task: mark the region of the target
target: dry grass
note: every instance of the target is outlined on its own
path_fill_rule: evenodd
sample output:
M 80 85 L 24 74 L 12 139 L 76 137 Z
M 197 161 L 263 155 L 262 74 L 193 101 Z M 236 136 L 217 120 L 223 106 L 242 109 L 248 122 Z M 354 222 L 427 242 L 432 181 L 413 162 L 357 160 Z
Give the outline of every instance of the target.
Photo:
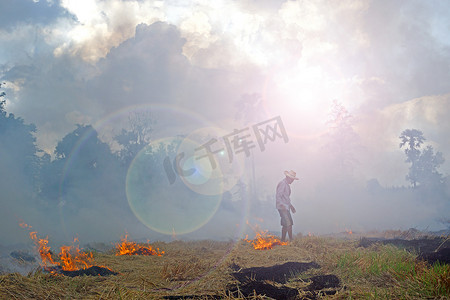
M 392 298 L 415 299 L 428 295 L 436 299 L 450 297 L 450 276 L 448 267 L 431 267 L 416 261 L 414 255 L 390 246 L 375 245 L 366 249 L 357 247 L 357 241 L 319 237 L 298 237 L 287 246 L 277 246 L 270 250 L 254 250 L 250 244 L 242 240 L 237 242 L 198 241 L 190 242 L 175 241 L 169 243 L 159 242 L 151 244 L 165 252 L 164 256 L 115 256 L 113 251 L 106 253 L 94 253 L 94 261 L 96 265 L 107 266 L 120 275 L 100 277 L 85 276 L 72 278 L 61 276 L 56 276 L 38 271 L 28 275 L 10 274 L 0 276 L 0 299 L 161 299 L 165 296 L 188 295 L 197 295 L 207 299 L 209 294 L 225 299 L 243 299 L 243 294 L 235 294 L 233 298 L 226 290 L 231 286 L 240 286 L 231 274 L 233 270 L 229 266 L 234 265 L 244 268 L 275 265 L 291 261 L 302 262 L 316 261 L 321 267 L 317 269 L 311 269 L 288 282 L 286 286 L 302 290 L 308 283 L 308 278 L 314 275 L 336 274 L 340 279 L 343 286 L 336 295 L 322 297 L 330 299 L 388 299 Z M 441 284 L 439 292 L 432 285 L 435 281 Z M 265 299 L 260 295 L 254 294 L 253 299 Z

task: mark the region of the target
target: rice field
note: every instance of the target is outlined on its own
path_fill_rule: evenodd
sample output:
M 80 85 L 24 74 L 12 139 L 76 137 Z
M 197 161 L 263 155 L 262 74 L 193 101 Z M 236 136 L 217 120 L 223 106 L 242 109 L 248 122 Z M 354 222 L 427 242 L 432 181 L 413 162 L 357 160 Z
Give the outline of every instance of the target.
M 432 265 L 417 259 L 417 253 L 387 244 L 375 243 L 366 247 L 361 247 L 360 240 L 330 237 L 298 236 L 287 245 L 277 245 L 267 250 L 255 250 L 250 242 L 244 240 L 224 242 L 207 240 L 191 241 L 154 242 L 150 245 L 163 251 L 164 255 L 116 255 L 116 250 L 112 245 L 109 251 L 92 251 L 94 264 L 107 267 L 119 274 L 106 276 L 85 276 L 69 277 L 62 275 L 48 273 L 39 268 L 25 276 L 17 273 L 0 275 L 0 299 L 272 299 L 450 299 L 450 265 L 436 263 Z M 286 268 L 285 280 L 279 281 L 261 278 L 257 273 L 246 277 L 244 281 L 236 275 L 248 270 L 270 270 L 275 266 L 283 266 L 287 263 L 301 263 L 309 267 L 301 271 Z

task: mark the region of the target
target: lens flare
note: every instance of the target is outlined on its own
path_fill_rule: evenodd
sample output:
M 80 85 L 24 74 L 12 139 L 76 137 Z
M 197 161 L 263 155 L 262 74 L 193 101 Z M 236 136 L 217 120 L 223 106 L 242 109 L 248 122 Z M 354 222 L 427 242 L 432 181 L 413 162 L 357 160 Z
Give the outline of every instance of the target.
M 185 176 L 181 178 L 186 185 L 192 190 L 197 193 L 205 195 L 218 195 L 230 190 L 235 186 L 237 182 L 242 176 L 245 168 L 244 163 L 245 155 L 242 153 L 236 155 L 233 151 L 234 150 L 230 145 L 230 141 L 225 138 L 230 133 L 220 128 L 212 127 L 203 127 L 192 132 L 188 136 L 181 144 L 179 148 L 179 153 L 186 153 L 190 159 L 185 160 L 184 168 L 193 170 L 192 176 Z
M 74 233 L 67 224 L 74 217 L 74 213 L 81 209 L 80 201 L 78 192 L 82 187 L 76 184 L 80 180 L 78 168 L 84 164 L 83 160 L 87 154 L 92 153 L 89 145 L 93 143 L 96 144 L 100 138 L 112 146 L 112 151 L 117 151 L 117 144 L 114 140 L 114 134 L 124 129 L 130 130 L 130 117 L 137 116 L 141 114 L 148 114 L 155 122 L 150 129 L 153 130 L 152 138 L 185 134 L 186 135 L 194 129 L 212 125 L 205 117 L 193 112 L 176 106 L 159 103 L 161 104 L 148 104 L 127 106 L 104 117 L 96 122 L 91 126 L 85 126 L 83 132 L 73 139 L 73 143 L 68 150 L 70 153 L 65 153 L 65 157 L 60 160 L 63 165 L 62 175 L 60 178 L 58 196 L 58 205 L 61 228 L 68 240 Z M 100 205 L 109 201 L 106 195 L 104 199 L 97 199 L 96 203 Z M 82 201 L 90 199 L 82 198 Z M 173 126 L 168 126 L 173 123 Z
M 128 202 L 132 211 L 140 221 L 152 230 L 165 234 L 171 235 L 174 231 L 178 234 L 183 234 L 195 231 L 207 223 L 213 216 L 221 203 L 222 193 L 212 194 L 201 194 L 195 192 L 187 186 L 181 178 L 193 176 L 194 180 L 203 180 L 200 175 L 195 175 L 200 170 L 195 170 L 189 162 L 193 157 L 189 154 L 180 155 L 180 143 L 188 144 L 193 147 L 201 146 L 194 142 L 178 137 L 157 139 L 141 150 L 132 162 L 128 170 L 126 180 L 126 191 Z

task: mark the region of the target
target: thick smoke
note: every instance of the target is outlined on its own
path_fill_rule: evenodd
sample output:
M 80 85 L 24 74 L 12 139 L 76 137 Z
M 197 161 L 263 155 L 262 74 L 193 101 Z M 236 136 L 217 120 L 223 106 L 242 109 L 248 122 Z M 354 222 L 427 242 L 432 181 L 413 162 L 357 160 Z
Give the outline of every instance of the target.
M 350 1 L 331 3 L 324 1 L 297 1 L 231 2 L 220 7 L 201 2 L 180 6 L 179 1 L 166 1 L 158 7 L 151 1 L 114 1 L 117 5 L 108 7 L 101 1 L 92 1 L 92 14 L 74 4 L 24 1 L 0 5 L 7 17 L 0 20 L 0 76 L 6 96 L 1 97 L 0 134 L 1 245 L 30 244 L 27 232 L 18 226 L 21 219 L 55 244 L 70 243 L 76 235 L 82 243 L 103 242 L 109 244 L 127 232 L 135 239 L 238 239 L 252 233 L 251 225 L 275 232 L 280 230 L 278 213 L 275 208 L 275 189 L 285 170 L 295 170 L 301 179 L 292 184 L 292 203 L 298 209 L 294 217 L 294 232 L 303 234 L 398 229 L 440 230 L 448 227 L 450 154 L 448 114 L 450 110 L 448 20 L 449 4 L 443 1 L 433 4 L 397 1 Z M 163 139 L 183 139 L 202 128 L 214 128 L 218 142 L 211 145 L 217 160 L 220 147 L 224 148 L 222 171 L 231 170 L 223 179 L 233 181 L 232 187 L 215 194 L 209 211 L 192 200 L 199 190 L 192 190 L 175 171 L 176 183 L 171 185 L 164 163 L 167 156 L 172 166 L 177 153 L 169 149 L 141 151 L 151 142 Z M 410 167 L 403 149 L 399 148 L 399 136 L 404 129 L 422 129 L 426 143 L 447 160 L 436 169 L 442 176 L 441 181 L 431 188 L 423 185 L 415 188 L 405 179 Z M 194 229 L 186 233 L 148 219 L 155 212 L 144 213 L 146 208 L 129 197 L 145 197 L 167 202 L 174 207 L 160 213 L 161 221 L 173 221 L 173 213 L 181 216 Z M 252 126 L 280 115 L 288 138 L 272 137 L 262 150 Z M 239 162 L 240 169 L 233 169 L 223 138 L 236 130 L 253 143 L 250 153 L 233 151 L 233 163 Z M 151 182 L 129 181 L 129 173 L 138 160 L 149 164 L 149 172 L 137 177 Z M 332 109 L 337 102 L 345 111 L 348 120 L 340 124 Z M 152 118 L 143 137 L 137 116 L 146 114 Z

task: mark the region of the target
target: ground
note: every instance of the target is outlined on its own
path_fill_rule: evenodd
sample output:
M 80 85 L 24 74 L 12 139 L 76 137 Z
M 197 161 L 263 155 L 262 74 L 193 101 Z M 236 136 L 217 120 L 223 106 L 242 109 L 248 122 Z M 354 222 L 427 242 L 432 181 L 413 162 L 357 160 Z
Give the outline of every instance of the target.
M 353 237 L 343 238 L 306 236 L 298 236 L 286 246 L 279 245 L 270 250 L 255 250 L 250 243 L 244 240 L 224 242 L 212 241 L 188 241 L 156 242 L 151 244 L 165 252 L 162 256 L 116 256 L 114 247 L 102 252 L 93 250 L 95 265 L 109 268 L 119 274 L 102 276 L 79 276 L 71 277 L 46 273 L 40 269 L 27 275 L 15 273 L 0 276 L 0 298 L 25 299 L 174 299 L 294 299 L 351 299 L 366 298 L 370 299 L 389 298 L 415 299 L 422 298 L 445 299 L 450 298 L 450 265 L 439 262 L 432 264 L 419 259 L 420 253 L 413 247 L 397 244 L 392 245 L 382 240 L 365 240 Z M 448 237 L 434 237 L 428 239 L 430 244 L 438 245 L 438 250 L 447 249 Z M 420 246 L 427 240 L 421 237 Z M 31 262 L 21 261 L 25 265 Z

